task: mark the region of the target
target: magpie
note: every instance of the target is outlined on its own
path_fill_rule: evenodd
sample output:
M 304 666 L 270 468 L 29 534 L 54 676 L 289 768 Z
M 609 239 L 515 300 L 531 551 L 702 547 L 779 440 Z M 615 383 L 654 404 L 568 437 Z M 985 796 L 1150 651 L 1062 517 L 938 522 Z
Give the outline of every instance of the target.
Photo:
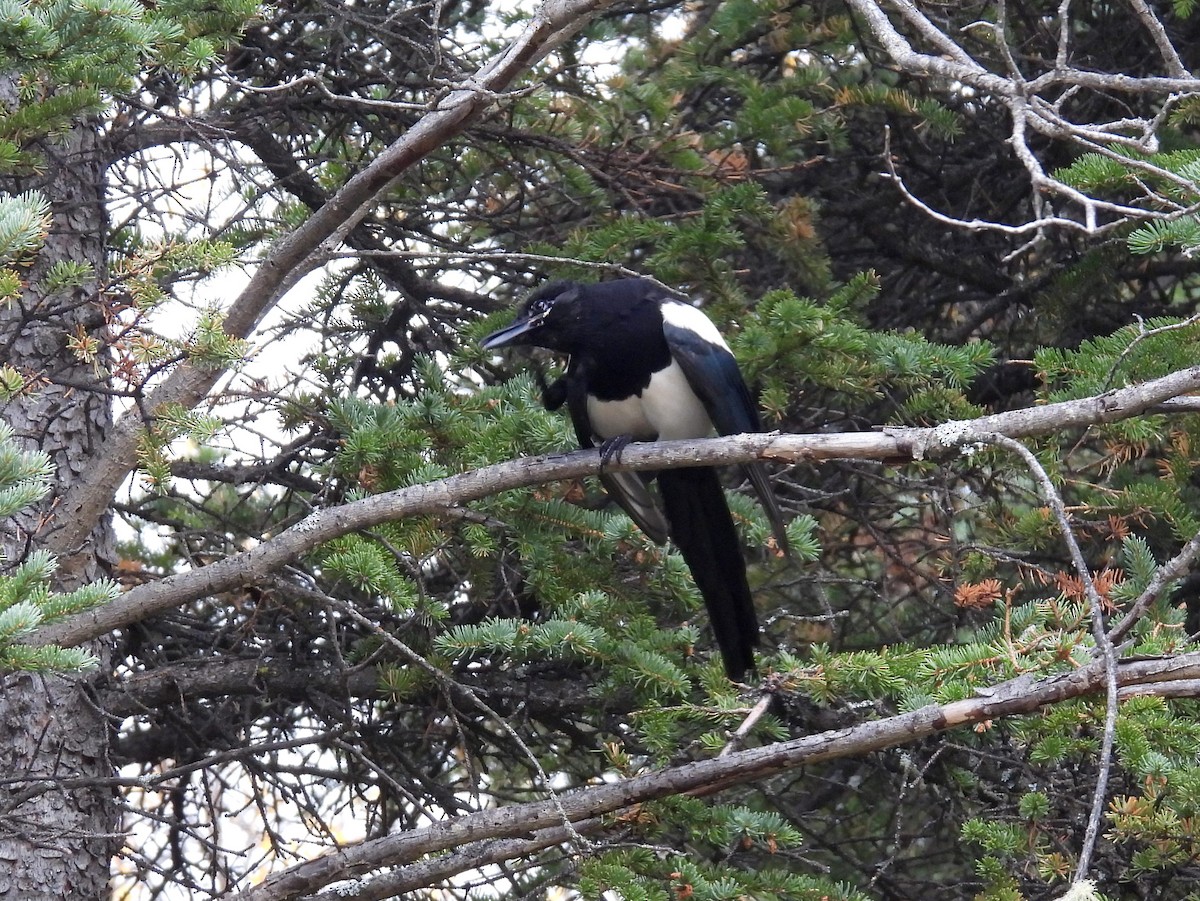
M 566 404 L 581 447 L 599 447 L 606 463 L 630 441 L 677 440 L 762 431 L 757 409 L 731 351 L 712 321 L 701 310 L 668 294 L 649 279 L 631 278 L 591 284 L 557 281 L 541 287 L 523 303 L 513 324 L 482 339 L 483 349 L 530 344 L 569 356 L 565 376 L 548 386 L 543 379 L 543 400 L 551 410 Z M 601 471 L 600 480 L 608 492 L 656 544 L 671 538 L 678 547 L 705 602 L 727 675 L 738 682 L 753 668 L 759 629 L 737 534 L 716 470 L 710 466 L 641 473 Z M 752 463 L 745 467 L 771 522 L 779 547 L 789 552 L 782 516 L 762 464 Z M 657 479 L 657 497 L 647 482 Z

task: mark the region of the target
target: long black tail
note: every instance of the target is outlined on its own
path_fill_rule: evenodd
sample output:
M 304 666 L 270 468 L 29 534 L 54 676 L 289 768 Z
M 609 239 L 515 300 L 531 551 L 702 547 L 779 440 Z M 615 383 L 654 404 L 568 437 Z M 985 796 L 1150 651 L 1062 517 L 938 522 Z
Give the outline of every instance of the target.
M 709 468 L 688 468 L 663 471 L 658 474 L 659 489 L 672 538 L 680 550 L 703 597 L 728 676 L 738 682 L 754 667 L 754 649 L 758 642 L 759 628 L 746 575 L 746 567 L 739 540 L 716 470 Z

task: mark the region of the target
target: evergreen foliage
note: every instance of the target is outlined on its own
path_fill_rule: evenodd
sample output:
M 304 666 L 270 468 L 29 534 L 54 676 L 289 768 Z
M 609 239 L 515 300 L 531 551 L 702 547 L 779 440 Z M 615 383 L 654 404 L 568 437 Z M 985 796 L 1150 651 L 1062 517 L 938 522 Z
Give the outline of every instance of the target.
M 0 671 L 64 672 L 94 668 L 98 662 L 93 654 L 78 648 L 64 648 L 52 645 L 36 647 L 23 646 L 18 641 L 39 627 L 97 607 L 115 598 L 119 591 L 115 583 L 103 580 L 68 593 L 54 593 L 49 587 L 58 562 L 45 551 L 35 551 L 0 575 Z M 43 453 L 21 450 L 9 425 L 0 420 L 0 521 L 9 521 L 21 511 L 41 500 L 49 490 L 53 470 L 48 458 Z
M 764 631 L 756 683 L 775 703 L 724 678 L 697 591 L 678 553 L 649 541 L 590 478 L 546 483 L 359 529 L 262 568 L 260 551 L 359 500 L 577 446 L 569 418 L 542 403 L 563 362 L 549 354 L 491 355 L 477 346 L 531 287 L 551 278 L 653 277 L 700 305 L 728 338 L 772 429 L 837 434 L 926 426 L 1100 395 L 1196 365 L 1199 236 L 1195 97 L 1062 85 L 1027 146 L 1014 133 L 1011 99 L 939 72 L 959 60 L 930 38 L 938 27 L 991 77 L 1065 78 L 1063 66 L 1129 78 L 1162 75 L 1164 54 L 1134 4 L 918 4 L 929 24 L 905 36 L 940 62 L 919 75 L 895 62 L 849 5 L 766 0 L 610 5 L 455 138 L 394 177 L 366 212 L 284 275 L 290 291 L 268 312 L 241 296 L 243 276 L 277 264 L 297 229 L 339 205 L 337 194 L 525 26 L 529 10 L 474 3 L 252 4 L 242 0 L 0 2 L 5 107 L 0 117 L 0 303 L 21 329 L 78 308 L 92 324 L 57 335 L 46 355 L 90 367 L 106 387 L 91 393 L 46 367 L 0 362 L 0 403 L 26 401 L 51 384 L 63 403 L 112 403 L 140 429 L 133 478 L 109 506 L 122 528 L 112 567 L 124 586 L 172 585 L 242 552 L 244 583 L 137 617 L 103 639 L 106 662 L 90 689 L 118 732 L 111 746 L 125 817 L 114 893 L 223 895 L 341 843 L 407 834 L 478 811 L 662 771 L 687 762 L 982 696 L 999 682 L 1073 673 L 1098 658 L 1093 610 L 1040 479 L 1002 446 L 971 447 L 947 459 L 772 463 L 793 554 L 784 558 L 736 466 L 725 480 Z M 526 833 L 464 844 L 421 865 L 459 868 L 404 892 L 524 898 L 561 889 L 603 899 L 1056 899 L 1075 875 L 1104 743 L 1105 699 L 1095 695 L 737 784 L 630 806 L 545 849 Z M 1059 494 L 1111 628 L 1200 530 L 1200 418 L 1185 399 L 1116 421 L 1022 438 Z M 1197 700 L 1145 692 L 1121 701 L 1099 841 L 1087 871 L 1099 898 L 1184 900 L 1196 885 Z M 66 594 L 52 591 L 53 561 L 36 530 L 0 576 L 0 668 L 56 671 L 95 665 L 86 651 L 22 644 L 36 629 L 117 597 L 108 580 Z M 48 258 L 47 237 L 71 218 L 31 188 L 76 128 L 98 137 L 111 227 L 103 259 Z M 1173 574 L 1117 649 L 1126 660 L 1194 654 L 1200 592 L 1194 566 Z M 45 457 L 23 453 L 0 431 L 0 517 L 15 517 L 52 487 Z M 1164 30 L 1188 71 L 1200 70 L 1192 1 L 1176 0 Z M 1119 123 L 1066 142 L 1059 118 Z M 202 401 L 174 393 L 190 372 L 216 384 Z M 313 891 L 395 894 L 368 878 Z M 227 330 L 251 319 L 264 322 L 248 340 Z M 1035 185 L 1021 146 L 1050 174 Z M 1139 117 L 1155 134 L 1135 151 Z
M 114 93 L 130 93 L 150 60 L 169 71 L 193 73 L 214 62 L 221 46 L 228 44 L 247 19 L 258 11 L 258 4 L 249 0 L 220 0 L 216 3 L 172 2 L 149 6 L 130 0 L 56 0 L 41 2 L 6 0 L 0 7 L 0 52 L 7 61 L 6 78 L 16 80 L 22 103 L 0 115 L 0 171 L 12 172 L 37 167 L 37 156 L 23 147 L 40 135 L 62 133 L 76 117 L 99 111 Z
M 0 197 L 0 302 L 9 303 L 19 295 L 21 287 L 20 271 L 13 264 L 27 264 L 41 247 L 51 223 L 49 206 L 44 197 L 35 192 L 24 192 L 12 196 Z M 15 393 L 22 386 L 10 377 L 4 380 L 5 393 Z

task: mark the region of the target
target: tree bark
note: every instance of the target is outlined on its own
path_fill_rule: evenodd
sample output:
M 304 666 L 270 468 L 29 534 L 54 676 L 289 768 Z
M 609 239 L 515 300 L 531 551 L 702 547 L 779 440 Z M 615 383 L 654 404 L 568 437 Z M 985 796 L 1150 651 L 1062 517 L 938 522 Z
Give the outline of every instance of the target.
M 0 415 L 9 422 L 24 447 L 47 452 L 56 468 L 52 491 L 40 506 L 0 525 L 0 545 L 6 566 L 17 563 L 66 525 L 55 506 L 72 487 L 86 482 L 92 450 L 99 445 L 113 417 L 107 395 L 88 388 L 105 384 L 104 359 L 82 360 L 69 348 L 69 340 L 91 335 L 101 339 L 106 322 L 94 277 L 79 287 L 52 294 L 42 292 L 46 272 L 57 262 L 88 263 L 97 277 L 104 272 L 104 175 L 95 123 L 80 123 L 62 139 L 37 147 L 45 167 L 33 178 L 7 181 L 5 190 L 39 190 L 52 203 L 53 223 L 44 248 L 27 274 L 27 287 L 18 302 L 0 309 L 0 359 L 25 373 L 34 389 L 0 406 Z M 89 777 L 112 775 L 108 762 L 109 726 L 89 697 L 88 678 L 18 673 L 2 677 L 0 698 L 0 897 L 27 899 L 96 899 L 105 896 L 117 828 L 117 802 L 111 788 L 85 787 Z M 60 558 L 55 590 L 70 591 L 102 575 L 113 544 L 110 523 L 106 515 L 88 527 Z M 104 647 L 91 648 L 104 660 Z

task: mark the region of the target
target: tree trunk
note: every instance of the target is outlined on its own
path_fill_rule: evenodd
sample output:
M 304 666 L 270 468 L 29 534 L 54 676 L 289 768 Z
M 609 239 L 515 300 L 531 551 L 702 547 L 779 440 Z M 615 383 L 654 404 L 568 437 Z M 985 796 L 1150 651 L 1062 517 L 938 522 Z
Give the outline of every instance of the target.
M 97 287 L 104 270 L 104 165 L 95 123 L 80 123 L 63 139 L 46 141 L 38 149 L 45 167 L 33 178 L 7 181 L 2 187 L 14 191 L 37 189 L 52 203 L 53 223 L 45 246 L 29 271 L 26 289 L 18 302 L 0 310 L 0 359 L 24 372 L 33 385 L 32 391 L 0 407 L 0 415 L 11 424 L 24 447 L 44 450 L 56 466 L 53 490 L 42 505 L 0 525 L 0 545 L 7 565 L 21 560 L 63 525 L 55 519 L 55 502 L 70 485 L 87 478 L 91 460 L 113 418 L 108 394 L 103 393 L 108 375 L 103 352 L 93 361 L 82 360 L 69 348 L 69 339 L 92 335 L 103 342 L 105 315 Z M 113 775 L 107 754 L 110 725 L 89 698 L 89 677 L 18 673 L 3 676 L 0 686 L 0 897 L 31 899 L 95 899 L 105 897 L 117 828 L 117 805 L 112 786 L 97 786 L 95 779 Z M 111 524 L 106 515 L 83 544 L 60 556 L 55 588 L 69 591 L 103 574 L 112 556 Z M 57 262 L 87 263 L 96 274 L 81 286 L 53 294 L 45 293 L 44 275 Z M 105 647 L 91 649 L 106 661 Z

